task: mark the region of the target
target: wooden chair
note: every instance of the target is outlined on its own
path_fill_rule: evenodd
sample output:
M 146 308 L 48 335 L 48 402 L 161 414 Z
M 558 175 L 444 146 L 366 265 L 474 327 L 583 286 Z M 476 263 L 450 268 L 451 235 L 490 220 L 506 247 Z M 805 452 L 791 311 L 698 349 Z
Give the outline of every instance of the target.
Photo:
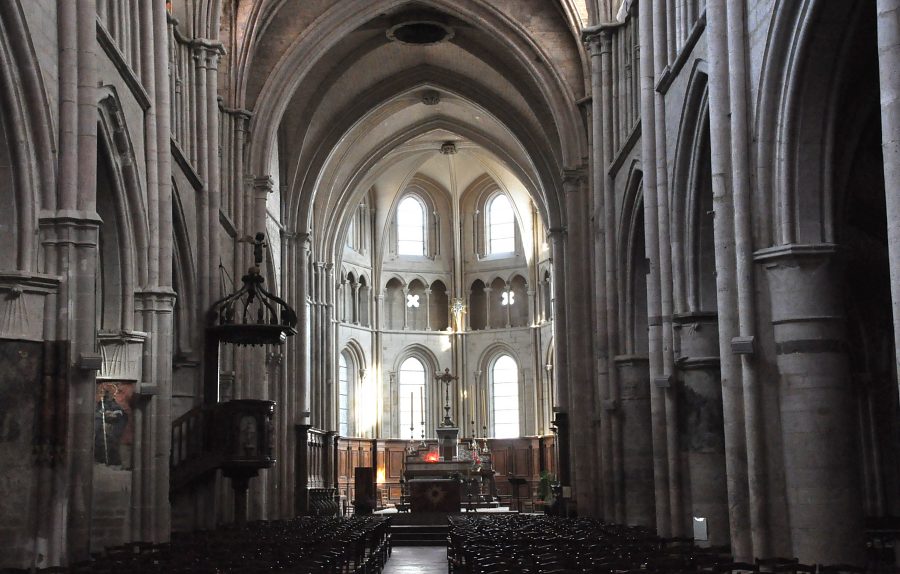
M 799 563 L 799 558 L 793 558 L 773 557 L 771 558 L 757 558 L 755 561 L 758 571 L 762 571 L 773 572 L 775 567 Z
M 775 565 L 772 570 L 773 572 L 777 573 L 798 574 L 802 573 L 807 574 L 816 574 L 817 570 L 815 565 L 802 564 L 798 562 L 793 562 L 789 563 Z
M 753 563 L 737 562 L 725 562 L 717 564 L 711 568 L 711 571 L 723 574 L 737 572 L 759 572 L 758 565 Z
M 818 572 L 821 574 L 862 574 L 866 572 L 866 569 L 862 567 L 846 564 L 820 565 L 818 567 Z

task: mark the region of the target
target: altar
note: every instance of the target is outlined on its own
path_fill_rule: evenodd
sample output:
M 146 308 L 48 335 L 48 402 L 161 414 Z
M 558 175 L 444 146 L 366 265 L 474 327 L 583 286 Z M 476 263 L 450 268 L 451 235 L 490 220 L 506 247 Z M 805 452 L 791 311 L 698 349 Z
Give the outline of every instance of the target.
M 409 510 L 414 513 L 435 512 L 459 513 L 463 507 L 479 507 L 497 505 L 486 499 L 491 498 L 489 485 L 493 477 L 493 472 L 490 468 L 490 463 L 480 460 L 476 463 L 470 458 L 463 457 L 452 460 L 441 460 L 435 455 L 436 451 L 423 450 L 407 454 L 404 476 L 408 497 Z
M 422 441 L 417 445 L 412 440 L 405 455 L 403 478 L 406 492 L 404 509 L 416 513 L 459 513 L 464 503 L 467 509 L 475 509 L 482 504 L 491 505 L 493 500 L 493 472 L 487 447 L 480 449 L 475 439 L 460 445 L 459 435 L 460 431 L 450 416 L 449 383 L 455 379 L 446 368 L 444 373 L 437 376 L 437 380 L 445 384 L 445 415 L 441 424 L 435 430 L 438 440 L 437 445 L 426 443 L 422 432 Z
M 432 513 L 436 512 L 447 513 L 459 513 L 461 506 L 461 483 L 454 479 L 438 479 L 415 479 L 408 482 L 409 492 L 410 510 L 414 513 Z
M 480 455 L 476 446 L 465 443 L 460 447 L 454 438 L 454 455 L 447 458 L 441 457 L 438 448 L 424 446 L 407 452 L 403 476 L 407 492 L 408 509 L 414 513 L 442 512 L 447 513 L 459 513 L 464 506 L 468 509 L 491 506 L 496 506 L 492 497 L 493 472 L 490 461 L 490 454 Z M 452 454 L 445 450 L 446 455 Z

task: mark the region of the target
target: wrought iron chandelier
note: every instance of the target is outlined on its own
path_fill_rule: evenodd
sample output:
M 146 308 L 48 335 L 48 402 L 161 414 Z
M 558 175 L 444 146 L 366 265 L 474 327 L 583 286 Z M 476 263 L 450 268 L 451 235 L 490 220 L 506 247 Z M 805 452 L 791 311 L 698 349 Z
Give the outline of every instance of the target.
M 242 278 L 242 287 L 237 291 L 219 300 L 211 306 L 208 317 L 208 335 L 215 337 L 218 341 L 242 346 L 246 345 L 250 346 L 272 344 L 278 345 L 283 344 L 287 337 L 296 334 L 297 314 L 286 302 L 264 288 L 264 279 L 261 273 L 265 243 L 265 235 L 258 232 L 253 240 L 254 264 Z

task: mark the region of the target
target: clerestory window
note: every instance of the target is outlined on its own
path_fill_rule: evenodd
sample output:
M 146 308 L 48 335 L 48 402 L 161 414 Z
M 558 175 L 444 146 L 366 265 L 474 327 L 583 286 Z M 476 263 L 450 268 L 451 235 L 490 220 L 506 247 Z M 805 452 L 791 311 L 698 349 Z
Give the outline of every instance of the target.
M 397 210 L 397 255 L 416 256 L 425 256 L 426 239 L 425 235 L 426 225 L 426 213 L 425 206 L 422 201 L 412 195 L 408 195 L 400 201 Z
M 512 207 L 506 195 L 501 193 L 490 200 L 487 210 L 488 216 L 487 234 L 488 238 L 488 254 L 511 253 L 515 251 L 515 219 Z

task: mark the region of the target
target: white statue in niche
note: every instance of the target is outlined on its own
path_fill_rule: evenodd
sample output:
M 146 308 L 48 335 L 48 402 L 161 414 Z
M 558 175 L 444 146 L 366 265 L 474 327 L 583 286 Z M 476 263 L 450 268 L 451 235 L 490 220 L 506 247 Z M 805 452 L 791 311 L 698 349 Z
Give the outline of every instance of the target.
M 463 316 L 466 312 L 466 306 L 462 298 L 453 298 L 450 308 L 450 311 L 452 315 L 454 324 L 452 328 L 457 332 L 463 331 Z

